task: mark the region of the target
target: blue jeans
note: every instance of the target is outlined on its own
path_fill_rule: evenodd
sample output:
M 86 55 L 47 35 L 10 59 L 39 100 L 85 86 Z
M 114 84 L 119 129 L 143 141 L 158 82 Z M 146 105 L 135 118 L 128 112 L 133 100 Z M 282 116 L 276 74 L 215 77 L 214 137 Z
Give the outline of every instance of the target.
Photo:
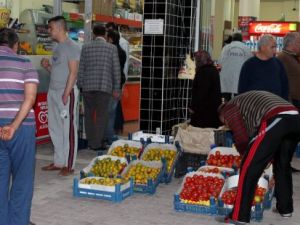
M 35 138 L 35 126 L 25 126 L 21 125 L 10 142 L 0 140 L 0 222 L 1 225 L 28 225 L 29 223 L 34 184 L 35 164 L 36 141 Z M 10 187 L 10 177 L 12 182 Z
M 119 100 L 114 98 L 112 98 L 110 102 L 109 111 L 109 117 L 107 125 L 105 134 L 105 138 L 108 140 L 108 144 L 111 144 L 113 140 L 115 133 L 114 128 L 116 113 L 116 108 Z

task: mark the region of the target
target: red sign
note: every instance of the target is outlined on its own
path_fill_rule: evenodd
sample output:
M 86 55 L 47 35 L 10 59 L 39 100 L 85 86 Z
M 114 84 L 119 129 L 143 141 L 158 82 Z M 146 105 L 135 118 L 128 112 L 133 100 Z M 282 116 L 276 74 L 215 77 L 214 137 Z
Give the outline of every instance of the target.
M 282 23 L 274 22 L 260 22 L 256 21 L 258 22 L 253 22 L 249 23 L 249 34 L 253 35 L 270 34 L 276 35 L 278 36 L 282 36 L 289 32 L 293 31 L 297 31 L 297 23 L 287 22 L 280 22 Z
M 41 138 L 45 138 L 49 136 L 48 127 L 48 112 L 47 97 L 47 93 L 38 93 L 35 105 L 34 107 L 36 120 L 36 136 L 38 139 Z

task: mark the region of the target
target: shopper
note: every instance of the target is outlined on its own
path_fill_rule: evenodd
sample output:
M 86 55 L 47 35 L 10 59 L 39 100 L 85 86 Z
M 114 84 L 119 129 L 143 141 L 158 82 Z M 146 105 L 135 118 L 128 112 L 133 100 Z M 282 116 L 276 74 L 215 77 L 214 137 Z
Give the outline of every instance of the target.
M 109 109 L 110 109 L 109 116 L 108 124 L 107 125 L 105 139 L 107 139 L 108 144 L 110 145 L 114 139 L 117 132 L 118 131 L 122 131 L 123 129 L 123 124 L 124 120 L 122 111 L 121 98 L 117 99 L 112 98 L 111 101 Z M 118 55 L 120 63 L 121 75 L 121 81 L 120 86 L 122 91 L 123 86 L 125 83 L 126 79 L 125 75 L 123 71 L 126 60 L 126 54 L 119 44 L 120 36 L 119 32 L 114 30 L 108 30 L 107 35 L 107 41 L 112 44 L 116 46 L 118 50 Z
M 76 85 L 77 74 L 80 54 L 80 47 L 72 40 L 67 37 L 67 26 L 65 18 L 61 16 L 52 17 L 48 22 L 49 32 L 52 38 L 57 44 L 53 50 L 53 55 L 51 59 L 51 64 L 47 58 L 42 59 L 41 64 L 45 69 L 51 72 L 50 81 L 47 100 L 48 104 L 48 127 L 50 136 L 54 146 L 54 162 L 49 165 L 43 167 L 42 169 L 47 171 L 60 170 L 59 175 L 66 176 L 73 174 L 77 152 L 78 139 L 77 138 L 78 89 Z
M 35 101 L 37 92 L 38 80 L 38 75 L 29 60 L 18 55 L 17 54 L 19 39 L 13 29 L 3 28 L 0 31 L 0 61 L 1 73 L 0 86 L 1 90 L 0 95 L 0 192 L 0 225 L 28 225 L 30 216 L 31 206 L 33 191 L 35 168 L 35 153 L 36 149 L 35 130 L 35 120 L 33 108 Z
M 286 72 L 281 62 L 275 57 L 276 49 L 276 41 L 272 35 L 267 34 L 260 37 L 258 43 L 258 51 L 255 56 L 247 60 L 243 65 L 241 71 L 238 88 L 238 93 L 243 93 L 252 90 L 261 90 L 268 91 L 281 97 L 288 100 L 288 82 Z
M 83 45 L 80 59 L 78 79 L 78 84 L 82 91 L 84 103 L 85 121 L 85 129 L 89 147 L 94 150 L 102 150 L 103 148 L 102 143 L 109 115 L 110 103 L 111 99 L 114 98 L 116 102 L 120 95 L 120 88 L 121 74 L 120 65 L 117 47 L 112 44 L 106 42 L 105 37 L 106 32 L 105 27 L 96 24 L 93 29 L 94 39 L 92 42 Z
M 229 100 L 238 93 L 238 84 L 242 65 L 243 65 L 246 60 L 253 56 L 252 52 L 250 50 L 242 41 L 242 33 L 234 33 L 232 37 L 232 42 L 224 46 L 222 50 L 220 58 L 218 62 L 221 67 L 220 76 L 222 97 L 227 101 Z
M 300 109 L 300 88 L 299 90 L 300 82 L 300 62 L 298 56 L 299 58 L 300 52 L 300 33 L 298 32 L 289 32 L 291 33 L 287 33 L 283 40 L 283 48 L 282 52 L 279 53 L 277 57 L 282 63 L 283 64 L 287 74 L 287 76 L 289 83 L 289 97 L 293 104 L 299 109 Z
M 235 224 L 249 223 L 250 219 L 252 203 L 257 183 L 267 165 L 273 160 L 275 183 L 275 195 L 277 200 L 276 207 L 282 217 L 291 217 L 293 212 L 292 185 L 292 176 L 290 164 L 296 146 L 300 138 L 300 118 L 296 107 L 278 96 L 268 92 L 262 91 L 249 91 L 234 98 L 220 107 L 220 118 L 232 131 L 237 149 L 243 156 L 243 158 L 239 174 L 239 179 L 236 199 L 232 213 L 226 218 L 224 222 Z
M 128 77 L 129 61 L 129 43 L 124 37 L 123 38 L 121 33 L 119 33 L 120 35 L 120 37 L 119 44 L 124 51 L 125 51 L 126 55 L 126 60 L 123 71 L 125 75 L 127 81 Z M 107 23 L 106 26 L 107 31 L 110 30 L 114 30 L 118 32 L 119 32 L 118 28 L 118 27 L 115 23 L 111 22 Z
M 194 55 L 196 66 L 196 74 L 193 82 L 192 91 L 192 99 L 190 108 L 191 114 L 191 121 L 190 123 L 192 126 L 204 128 L 210 127 L 211 128 L 218 128 L 221 124 L 219 120 L 217 110 L 221 102 L 220 82 L 219 73 L 217 69 L 214 65 L 212 60 L 208 52 L 203 50 L 200 50 L 196 52 L 195 51 Z

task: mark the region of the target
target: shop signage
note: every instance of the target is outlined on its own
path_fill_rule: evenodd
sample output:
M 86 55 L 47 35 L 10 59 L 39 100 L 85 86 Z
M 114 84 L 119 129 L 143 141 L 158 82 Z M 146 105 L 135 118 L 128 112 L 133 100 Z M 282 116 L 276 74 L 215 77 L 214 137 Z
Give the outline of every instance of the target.
M 297 23 L 284 22 L 280 23 L 272 22 L 252 22 L 250 23 L 249 24 L 249 34 L 256 35 L 265 34 L 265 33 L 277 35 L 284 35 L 289 32 L 293 31 L 297 31 Z
M 36 137 L 39 138 L 43 138 L 48 136 L 49 135 L 48 128 L 48 112 L 47 97 L 47 93 L 39 93 L 37 96 L 36 102 L 34 107 L 36 120 Z
M 164 22 L 164 20 L 162 19 L 145 19 L 144 30 L 144 34 L 156 34 L 158 35 L 163 34 Z

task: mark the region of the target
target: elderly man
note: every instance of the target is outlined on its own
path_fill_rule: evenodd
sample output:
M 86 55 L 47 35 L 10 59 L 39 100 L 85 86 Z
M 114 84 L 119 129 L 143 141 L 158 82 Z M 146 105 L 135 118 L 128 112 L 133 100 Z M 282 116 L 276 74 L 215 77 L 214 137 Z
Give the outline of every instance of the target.
M 276 41 L 272 35 L 266 34 L 261 37 L 258 43 L 258 51 L 255 56 L 252 57 L 245 62 L 242 67 L 240 77 L 238 88 L 238 94 L 243 93 L 252 90 L 262 90 L 270 92 L 279 96 L 287 100 L 288 98 L 288 82 L 286 73 L 283 64 L 275 57 L 276 49 Z
M 262 91 L 250 91 L 243 94 L 239 95 L 223 105 L 219 110 L 221 121 L 229 127 L 232 131 L 236 146 L 238 150 L 243 156 L 240 172 L 236 199 L 232 213 L 223 222 L 231 224 L 249 224 L 252 204 L 257 183 L 267 165 L 273 160 L 275 183 L 276 208 L 281 216 L 285 218 L 291 217 L 293 212 L 292 185 L 291 160 L 297 144 L 300 139 L 300 118 L 296 107 L 278 96 L 268 92 Z
M 300 109 L 300 91 L 299 87 L 300 83 L 300 64 L 299 60 L 300 52 L 300 33 L 298 32 L 291 32 L 285 35 L 283 42 L 283 48 L 282 52 L 279 53 L 277 58 L 282 62 L 286 71 L 288 80 L 289 82 L 289 97 L 292 102 L 296 107 Z

